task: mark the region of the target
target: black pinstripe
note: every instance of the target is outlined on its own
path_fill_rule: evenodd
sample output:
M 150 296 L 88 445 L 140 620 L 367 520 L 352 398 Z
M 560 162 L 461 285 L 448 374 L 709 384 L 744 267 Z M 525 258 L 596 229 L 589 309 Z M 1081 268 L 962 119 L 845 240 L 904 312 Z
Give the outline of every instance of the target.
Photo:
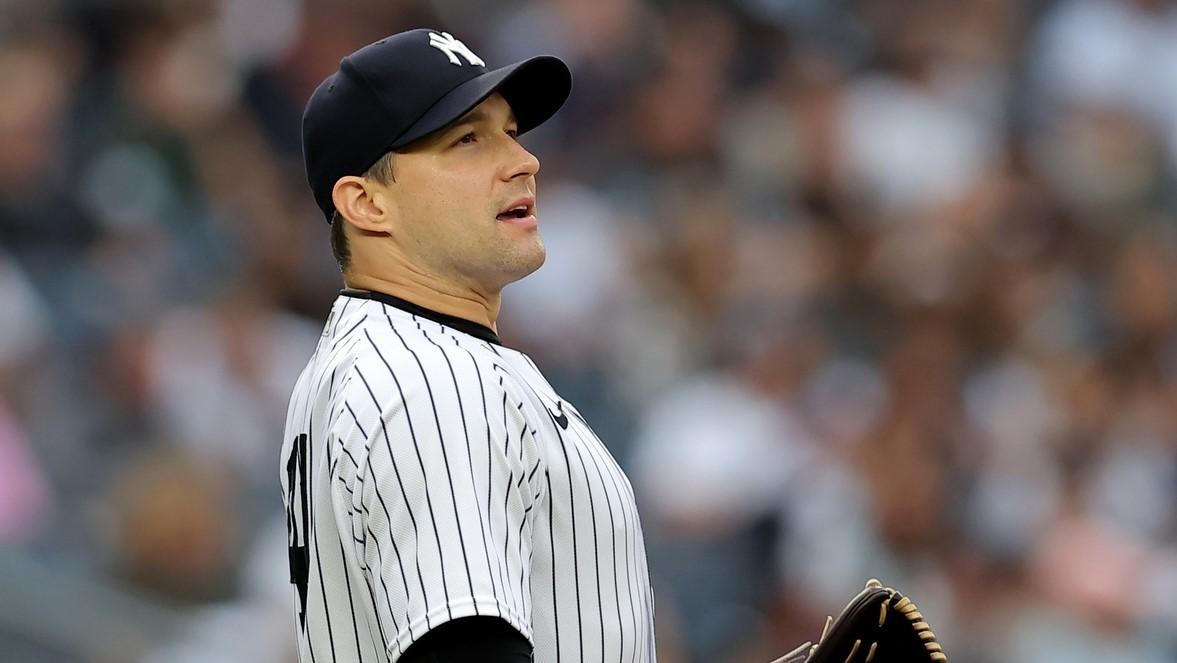
M 621 621 L 620 594 L 618 586 L 617 565 L 616 527 L 612 502 L 609 497 L 599 461 L 595 457 L 593 464 L 596 471 L 600 484 L 605 491 L 605 500 L 608 508 L 611 538 L 611 544 L 610 549 L 613 555 L 612 566 L 618 627 L 618 632 L 622 634 L 618 644 L 618 654 L 617 661 L 621 661 L 624 644 L 624 632 Z M 603 609 L 600 615 L 603 621 L 604 615 Z M 604 645 L 601 650 L 604 656 Z M 590 457 L 594 453 L 590 451 Z M 600 568 L 598 563 L 598 573 Z
M 322 556 L 319 552 L 317 530 L 315 526 L 317 509 L 310 509 L 310 537 L 314 543 L 316 553 L 313 557 L 315 562 L 319 564 L 319 583 L 325 609 L 323 613 L 325 617 L 327 630 L 333 663 L 336 663 L 335 643 L 331 619 L 331 613 L 328 597 L 323 579 L 321 560 Z M 307 464 L 313 467 L 313 438 L 309 432 L 307 450 L 308 455 Z M 308 418 L 308 431 L 314 431 L 312 414 Z M 310 492 L 311 488 L 308 481 L 308 499 L 313 505 L 313 494 Z
M 581 606 L 579 548 L 577 540 L 574 486 L 575 482 L 564 438 L 553 421 L 556 433 L 562 452 L 568 479 L 568 494 L 570 515 L 569 520 L 569 528 L 571 533 L 573 557 L 572 563 L 577 610 L 578 652 L 578 661 L 584 661 L 584 641 L 582 610 Z M 555 538 L 554 530 L 551 537 Z

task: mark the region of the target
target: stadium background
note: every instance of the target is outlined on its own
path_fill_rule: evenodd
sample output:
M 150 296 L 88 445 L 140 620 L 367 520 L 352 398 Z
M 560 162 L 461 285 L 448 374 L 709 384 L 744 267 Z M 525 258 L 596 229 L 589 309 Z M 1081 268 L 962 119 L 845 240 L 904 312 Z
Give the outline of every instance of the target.
M 872 574 L 916 595 L 956 663 L 1134 663 L 1177 660 L 1177 71 L 1177 3 L 1167 0 L 729 0 L 725 2 L 378 0 L 1 0 L 0 21 L 0 661 L 8 662 L 290 663 L 293 632 L 276 461 L 286 400 L 339 283 L 323 224 L 302 179 L 298 121 L 305 98 L 346 52 L 388 33 L 421 25 L 446 27 L 492 64 L 544 51 L 566 57 L 576 74 L 575 94 L 557 120 L 524 139 L 542 159 L 539 195 L 549 262 L 537 275 L 508 289 L 500 331 L 509 344 L 530 352 L 555 385 L 587 415 L 631 474 L 644 512 L 657 595 L 661 662 L 762 663 L 807 637 Z

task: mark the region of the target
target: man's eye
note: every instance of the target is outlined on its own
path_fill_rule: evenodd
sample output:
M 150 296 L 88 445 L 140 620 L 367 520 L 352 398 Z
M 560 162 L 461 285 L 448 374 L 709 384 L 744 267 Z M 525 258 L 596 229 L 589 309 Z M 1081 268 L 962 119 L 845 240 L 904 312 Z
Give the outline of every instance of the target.
M 470 144 L 476 142 L 476 137 L 474 132 L 468 132 L 461 137 L 457 142 L 460 144 Z
M 516 129 L 510 129 L 505 132 L 513 139 L 518 139 L 518 130 Z

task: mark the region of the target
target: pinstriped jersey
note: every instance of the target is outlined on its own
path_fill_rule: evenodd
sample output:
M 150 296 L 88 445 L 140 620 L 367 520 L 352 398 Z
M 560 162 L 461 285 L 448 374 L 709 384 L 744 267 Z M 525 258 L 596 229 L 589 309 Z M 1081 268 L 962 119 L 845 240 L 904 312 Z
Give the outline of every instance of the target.
M 655 662 L 652 594 L 641 528 L 629 480 L 574 406 L 559 397 L 526 354 L 501 346 L 493 332 L 476 324 L 434 313 L 387 295 L 345 290 L 335 301 L 314 354 L 298 380 L 289 405 L 281 465 L 300 662 L 394 662 L 430 629 L 455 618 L 482 615 L 505 619 L 533 644 L 534 660 L 545 662 Z

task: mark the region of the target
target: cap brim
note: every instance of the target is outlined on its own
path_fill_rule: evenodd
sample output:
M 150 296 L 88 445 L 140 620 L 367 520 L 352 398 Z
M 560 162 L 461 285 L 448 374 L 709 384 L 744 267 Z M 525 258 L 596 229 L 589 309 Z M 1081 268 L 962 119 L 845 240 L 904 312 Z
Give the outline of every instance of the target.
M 456 87 L 441 98 L 388 147 L 389 151 L 402 148 L 456 121 L 496 91 L 501 94 L 511 107 L 517 122 L 519 135 L 544 123 L 562 107 L 571 92 L 572 78 L 570 70 L 562 60 L 552 56 L 537 56 L 511 65 L 487 72 Z

